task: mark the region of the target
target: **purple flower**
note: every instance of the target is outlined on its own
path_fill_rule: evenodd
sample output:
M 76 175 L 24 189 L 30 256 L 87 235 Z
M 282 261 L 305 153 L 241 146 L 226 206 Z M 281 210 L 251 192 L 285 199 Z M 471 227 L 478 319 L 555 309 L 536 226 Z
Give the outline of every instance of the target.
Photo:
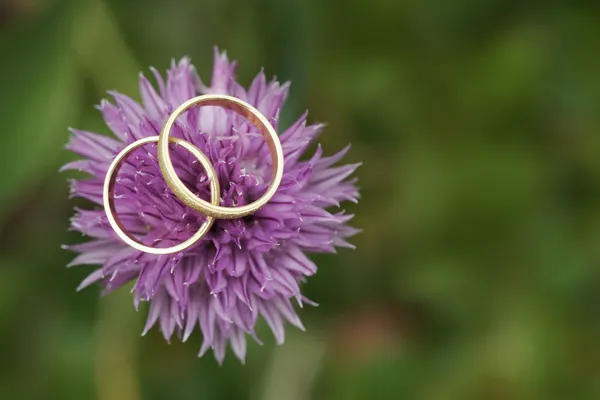
M 184 342 L 198 325 L 204 337 L 200 355 L 212 348 L 219 363 L 223 360 L 227 341 L 240 361 L 245 359 L 247 333 L 255 338 L 254 329 L 259 314 L 266 320 L 279 344 L 284 341 L 284 321 L 304 330 L 292 303 L 312 303 L 302 296 L 299 285 L 318 270 L 305 253 L 333 253 L 336 247 L 354 247 L 345 240 L 358 231 L 346 224 L 353 215 L 325 210 L 347 200 L 356 202 L 359 196 L 355 178 L 349 178 L 359 164 L 333 166 L 348 152 L 348 147 L 333 156 L 323 157 L 321 147 L 307 160 L 299 159 L 323 129 L 323 125 L 306 125 L 306 113 L 280 135 L 285 157 L 285 169 L 282 183 L 272 200 L 254 215 L 236 220 L 217 220 L 209 233 L 195 246 L 175 256 L 159 256 L 138 252 L 121 242 L 113 232 L 102 209 L 78 210 L 72 220 L 72 228 L 92 238 L 89 242 L 67 247 L 80 254 L 69 265 L 102 264 L 82 282 L 79 290 L 97 282 L 108 292 L 134 280 L 134 303 L 137 309 L 141 301 L 150 301 L 150 307 L 144 334 L 158 322 L 167 341 L 176 330 Z M 152 69 L 157 89 L 141 74 L 139 80 L 142 104 L 118 93 L 111 93 L 115 103 L 103 100 L 98 108 L 117 139 L 74 129 L 68 149 L 85 157 L 64 166 L 63 170 L 80 170 L 90 174 L 90 178 L 71 181 L 71 194 L 102 205 L 102 185 L 108 167 L 114 156 L 128 144 L 140 138 L 156 135 L 171 112 L 183 102 L 200 94 L 219 93 L 235 96 L 255 106 L 278 128 L 278 116 L 287 96 L 289 85 L 267 80 L 260 72 L 247 91 L 234 80 L 235 62 L 229 62 L 227 55 L 216 50 L 211 86 L 203 85 L 187 57 L 172 65 L 165 82 L 156 70 Z M 215 107 L 199 107 L 189 111 L 178 119 L 171 135 L 184 138 L 197 146 L 209 156 L 218 173 L 223 206 L 241 205 L 254 201 L 265 191 L 270 179 L 270 157 L 261 135 L 243 118 Z M 120 171 L 115 188 L 117 210 L 127 229 L 138 234 L 146 244 L 160 242 L 170 246 L 187 238 L 197 230 L 205 217 L 185 206 L 171 194 L 158 169 L 155 146 L 149 145 L 134 152 Z M 173 146 L 172 158 L 182 180 L 192 186 L 205 199 L 210 198 L 206 174 L 185 150 Z

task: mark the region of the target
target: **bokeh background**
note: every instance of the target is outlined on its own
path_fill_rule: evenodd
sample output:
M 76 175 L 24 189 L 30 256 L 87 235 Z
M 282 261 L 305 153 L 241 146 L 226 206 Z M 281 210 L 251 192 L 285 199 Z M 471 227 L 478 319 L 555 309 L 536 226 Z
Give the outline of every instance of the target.
M 72 0 L 0 0 L 0 399 L 89 399 L 112 400 L 165 399 L 347 400 L 360 399 L 486 400 L 515 399 L 600 399 L 600 3 L 583 1 L 419 0 L 326 1 L 320 0 Z M 345 205 L 363 232 L 352 240 L 358 249 L 315 258 L 321 269 L 303 289 L 320 307 L 300 310 L 307 332 L 288 329 L 286 345 L 276 346 L 265 326 L 258 327 L 265 346 L 251 344 L 244 367 L 230 353 L 220 368 L 210 354 L 196 359 L 201 340 L 197 332 L 188 343 L 165 343 L 158 329 L 140 338 L 146 308 L 136 314 L 127 288 L 102 299 L 96 286 L 76 294 L 75 288 L 91 267 L 64 268 L 73 256 L 59 247 L 86 239 L 67 231 L 73 206 L 89 207 L 85 202 L 68 199 L 67 174 L 58 174 L 59 166 L 74 157 L 64 150 L 69 126 L 108 133 L 95 106 L 113 88 L 137 98 L 137 75 L 152 65 L 163 72 L 174 58 L 190 55 L 204 80 L 209 80 L 215 44 L 239 61 L 238 78 L 246 86 L 262 66 L 268 75 L 293 82 L 283 126 L 308 108 L 311 120 L 329 122 L 321 143 L 329 155 L 349 143 L 354 144 L 347 161 L 364 161 L 358 172 L 363 197 L 359 205 Z

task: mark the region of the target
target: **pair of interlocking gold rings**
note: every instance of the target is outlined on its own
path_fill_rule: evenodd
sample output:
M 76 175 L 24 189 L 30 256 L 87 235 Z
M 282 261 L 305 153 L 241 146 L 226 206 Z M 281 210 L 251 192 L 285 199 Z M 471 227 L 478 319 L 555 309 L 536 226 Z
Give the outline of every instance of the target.
M 254 213 L 268 202 L 278 189 L 283 175 L 284 159 L 282 148 L 277 133 L 264 115 L 251 105 L 234 97 L 223 95 L 203 95 L 189 100 L 178 107 L 168 118 L 159 136 L 153 136 L 140 139 L 125 147 L 115 158 L 109 167 L 104 181 L 103 194 L 104 207 L 109 223 L 118 236 L 127 244 L 139 251 L 159 255 L 171 254 L 181 252 L 191 247 L 207 233 L 216 219 L 233 219 L 243 217 Z M 234 207 L 220 207 L 220 188 L 216 171 L 207 156 L 194 145 L 180 138 L 170 137 L 170 132 L 176 120 L 180 115 L 193 106 L 217 106 L 238 113 L 256 126 L 266 141 L 272 160 L 272 174 L 270 183 L 265 193 L 258 200 L 246 205 Z M 165 181 L 176 197 L 189 207 L 205 215 L 207 219 L 190 238 L 174 246 L 161 248 L 145 245 L 127 231 L 114 210 L 116 174 L 129 153 L 139 147 L 154 142 L 158 143 L 157 152 L 160 171 Z M 210 182 L 211 198 L 208 202 L 196 196 L 181 180 L 176 173 L 169 152 L 169 142 L 179 145 L 189 151 L 202 165 Z

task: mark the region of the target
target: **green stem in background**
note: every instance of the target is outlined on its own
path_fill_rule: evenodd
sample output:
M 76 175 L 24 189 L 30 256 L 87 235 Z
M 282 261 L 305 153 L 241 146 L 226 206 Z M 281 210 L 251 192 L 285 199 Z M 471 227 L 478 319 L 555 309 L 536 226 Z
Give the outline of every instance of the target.
M 274 349 L 270 363 L 266 370 L 262 385 L 262 390 L 257 399 L 262 400 L 308 400 L 312 398 L 312 389 L 320 370 L 325 349 L 325 342 L 321 337 L 304 332 L 289 332 L 284 346 L 279 346 Z
M 92 0 L 82 3 L 77 17 L 73 24 L 72 39 L 72 44 L 78 57 L 78 60 L 89 74 L 98 89 L 102 92 L 117 88 L 121 92 L 133 95 L 138 92 L 137 83 L 137 77 L 140 70 L 135 59 L 118 28 L 118 24 L 108 6 L 103 0 Z
M 139 384 L 138 368 L 137 364 L 138 356 L 138 346 L 140 326 L 139 317 L 133 306 L 130 292 L 125 288 L 121 288 L 102 299 L 97 323 L 95 331 L 96 338 L 95 365 L 96 386 L 99 400 L 136 400 L 141 399 Z

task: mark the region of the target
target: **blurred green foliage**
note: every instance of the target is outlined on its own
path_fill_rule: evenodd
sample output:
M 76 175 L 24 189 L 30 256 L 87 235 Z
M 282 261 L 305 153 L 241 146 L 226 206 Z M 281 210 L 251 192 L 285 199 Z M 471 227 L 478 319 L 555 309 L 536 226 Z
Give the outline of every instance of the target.
M 3 0 L 0 4 L 0 105 L 3 131 L 0 142 L 0 399 L 91 399 L 114 400 L 161 399 L 422 399 L 426 400 L 565 399 L 600 399 L 600 114 L 600 3 L 579 1 L 538 2 L 455 0 L 289 1 L 177 0 Z M 316 257 L 321 271 L 304 287 L 307 295 L 322 305 L 300 311 L 308 332 L 289 331 L 285 346 L 276 347 L 263 326 L 259 332 L 266 346 L 250 345 L 245 367 L 229 354 L 222 368 L 209 356 L 194 358 L 201 342 L 197 334 L 187 344 L 166 344 L 157 330 L 139 338 L 145 310 L 135 313 L 127 288 L 100 300 L 96 287 L 75 294 L 76 285 L 90 270 L 64 268 L 71 257 L 59 245 L 86 239 L 67 231 L 73 205 L 90 206 L 79 200 L 69 200 L 66 176 L 57 174 L 58 167 L 74 157 L 63 150 L 69 126 L 108 133 L 94 105 L 112 88 L 137 98 L 137 72 L 151 65 L 165 71 L 171 60 L 189 54 L 204 79 L 209 79 L 214 44 L 239 61 L 239 80 L 247 85 L 260 68 L 293 84 L 290 100 L 282 116 L 287 123 L 308 107 L 312 120 L 329 122 L 321 143 L 330 154 L 350 142 L 354 145 L 348 160 L 365 162 L 359 173 L 363 197 L 360 205 L 346 205 L 364 232 L 353 240 L 358 250 Z

